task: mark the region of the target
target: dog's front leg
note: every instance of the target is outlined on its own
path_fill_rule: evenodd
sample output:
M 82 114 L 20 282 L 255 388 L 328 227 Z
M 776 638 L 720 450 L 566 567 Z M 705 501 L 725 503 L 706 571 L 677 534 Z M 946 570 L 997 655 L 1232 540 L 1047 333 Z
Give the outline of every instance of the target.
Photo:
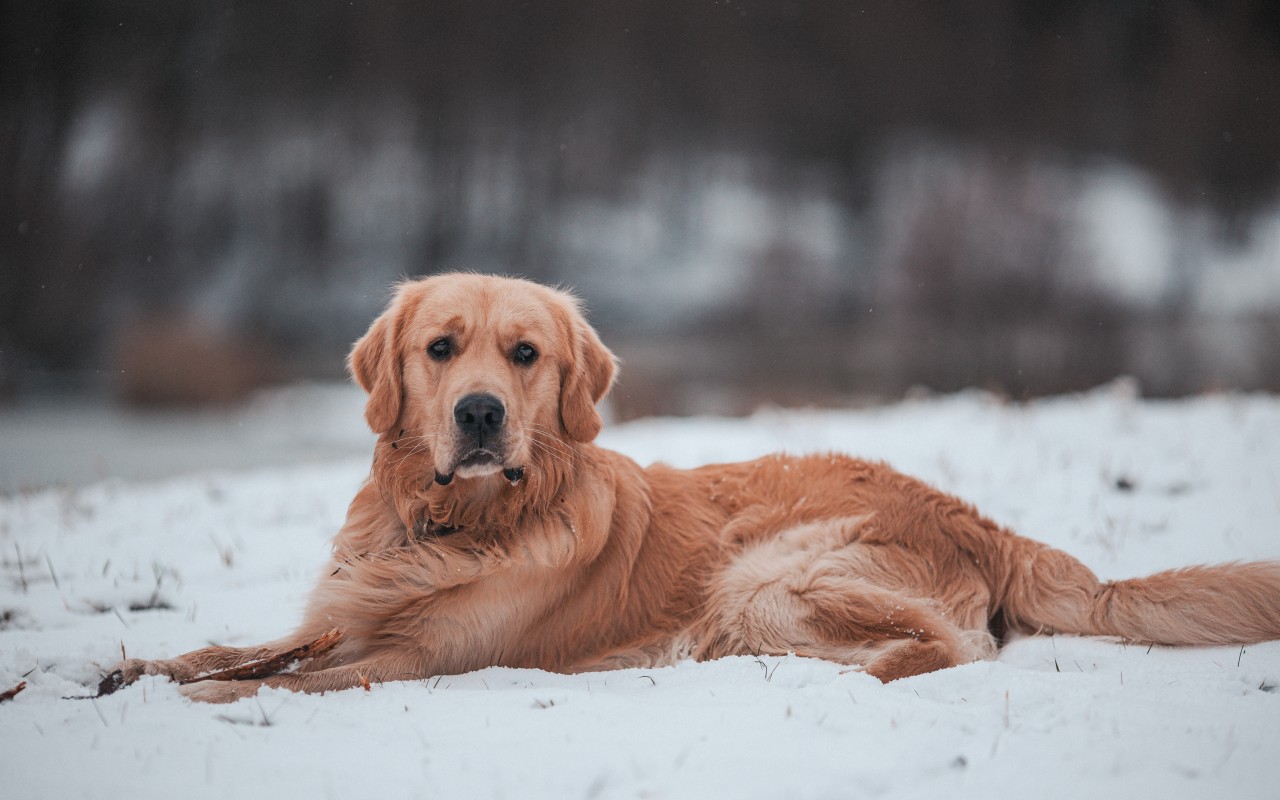
M 322 693 L 362 686 L 368 688 L 374 683 L 425 678 L 429 676 L 417 658 L 400 654 L 386 654 L 367 658 L 355 663 L 310 671 L 301 671 L 270 676 L 262 679 L 225 681 L 217 680 L 204 680 L 182 686 L 180 690 L 183 695 L 193 700 L 212 703 L 226 703 L 255 695 L 264 686 L 306 693 Z
M 171 659 L 148 660 L 144 659 L 125 659 L 99 681 L 98 696 L 109 694 L 134 682 L 144 675 L 163 675 L 181 684 L 194 681 L 204 675 L 221 672 L 255 664 L 266 664 L 290 655 L 303 658 L 323 652 L 317 645 L 327 649 L 337 641 L 336 631 L 316 637 L 308 631 L 299 631 L 285 638 L 255 647 L 237 647 L 213 646 L 199 649 Z
M 278 649 L 272 644 L 242 648 L 215 646 L 199 649 L 171 659 L 126 659 L 115 666 L 99 683 L 99 696 L 109 694 L 134 682 L 145 675 L 156 675 L 165 676 L 179 683 L 191 680 L 204 673 L 233 668 L 242 664 L 270 657 Z

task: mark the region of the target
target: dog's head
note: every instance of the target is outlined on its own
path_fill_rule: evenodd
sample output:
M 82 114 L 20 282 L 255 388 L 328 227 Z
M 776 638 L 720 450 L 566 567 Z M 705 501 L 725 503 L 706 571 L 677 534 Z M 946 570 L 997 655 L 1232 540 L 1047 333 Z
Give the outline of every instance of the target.
M 590 442 L 602 425 L 596 406 L 610 388 L 616 371 L 615 359 L 583 317 L 578 301 L 568 294 L 524 280 L 471 274 L 447 274 L 401 284 L 387 309 L 355 345 L 347 363 L 354 378 L 369 395 L 365 415 L 369 426 L 390 447 L 430 458 L 437 483 L 448 484 L 453 478 L 474 479 L 504 473 L 509 480 L 519 479 L 534 453 L 549 437 L 565 442 Z

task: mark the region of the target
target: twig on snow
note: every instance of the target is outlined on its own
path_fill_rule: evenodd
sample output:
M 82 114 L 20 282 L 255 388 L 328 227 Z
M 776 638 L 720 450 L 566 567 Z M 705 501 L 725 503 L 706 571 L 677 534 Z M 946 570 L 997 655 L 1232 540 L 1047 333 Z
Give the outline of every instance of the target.
M 23 594 L 28 594 L 28 583 L 25 576 L 21 551 L 17 541 L 14 545 L 17 566 L 18 568 L 20 581 L 22 588 Z
M 51 558 L 47 551 L 46 551 L 44 555 L 51 577 L 55 587 L 58 591 L 61 591 L 60 582 L 56 573 L 56 571 L 52 563 Z
M 27 685 L 27 681 L 21 681 L 15 686 L 1 693 L 0 694 L 0 703 L 11 700 L 18 694 L 25 689 Z

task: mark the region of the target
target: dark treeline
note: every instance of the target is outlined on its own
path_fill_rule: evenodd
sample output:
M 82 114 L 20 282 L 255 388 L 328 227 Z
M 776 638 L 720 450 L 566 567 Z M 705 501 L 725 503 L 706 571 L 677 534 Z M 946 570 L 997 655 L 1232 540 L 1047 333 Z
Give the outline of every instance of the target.
M 1274 206 L 1280 181 L 1280 5 L 1271 0 L 1135 2 L 811 2 L 676 0 L 208 3 L 155 0 L 33 0 L 4 4 L 0 16 L 0 383 L 14 389 L 35 371 L 81 370 L 129 360 L 130 341 L 164 338 L 173 318 L 201 318 L 228 336 L 264 341 L 298 375 L 333 360 L 383 300 L 382 288 L 396 276 L 461 265 L 581 284 L 604 327 L 643 329 L 675 324 L 593 286 L 667 282 L 700 257 L 692 196 L 730 174 L 783 199 L 818 194 L 861 230 L 819 264 L 778 236 L 739 275 L 754 287 L 680 325 L 718 331 L 798 328 L 796 318 L 846 331 L 857 308 L 888 302 L 885 326 L 855 325 L 868 341 L 951 340 L 947 331 L 982 330 L 984 353 L 1010 337 L 987 327 L 994 315 L 1033 328 L 1054 312 L 1069 315 L 1072 329 L 1109 332 L 1068 357 L 1034 357 L 1044 377 L 1029 381 L 1016 355 L 976 356 L 975 366 L 955 367 L 959 354 L 893 358 L 893 377 L 823 361 L 817 372 L 894 391 L 919 380 L 943 388 L 977 381 L 1023 391 L 1057 391 L 1142 366 L 1116 350 L 1127 310 L 1063 277 L 1079 266 L 1054 215 L 1035 213 L 1037 164 L 1124 163 L 1152 176 L 1169 202 L 1210 208 L 1215 239 L 1246 245 L 1254 216 Z M 954 243 L 966 212 L 934 207 L 891 258 L 885 248 L 883 159 L 903 141 L 940 142 L 991 162 L 996 179 L 977 200 L 1037 232 L 1033 246 L 992 255 Z M 645 252 L 669 265 L 650 278 L 590 273 L 613 250 L 571 244 L 611 230 L 582 205 L 651 210 L 661 233 Z M 1155 309 L 1163 325 L 1187 303 L 1173 293 Z M 1202 376 L 1153 384 L 1170 392 L 1201 388 Z M 791 287 L 825 270 L 834 276 L 807 293 Z M 1019 269 L 989 265 L 1016 256 Z

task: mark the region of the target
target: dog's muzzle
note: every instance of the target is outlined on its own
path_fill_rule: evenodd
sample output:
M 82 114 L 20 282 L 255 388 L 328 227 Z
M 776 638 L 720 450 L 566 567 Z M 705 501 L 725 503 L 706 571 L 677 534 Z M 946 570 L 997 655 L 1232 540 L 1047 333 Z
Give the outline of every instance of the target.
M 452 481 L 455 471 L 460 468 L 493 466 L 502 468 L 503 477 L 513 484 L 518 483 L 525 475 L 523 467 L 507 467 L 503 465 L 506 409 L 504 403 L 498 398 L 488 393 L 474 393 L 463 396 L 455 405 L 453 412 L 456 428 L 456 447 L 460 457 L 450 473 L 436 473 L 434 479 L 437 484 L 447 485 Z

